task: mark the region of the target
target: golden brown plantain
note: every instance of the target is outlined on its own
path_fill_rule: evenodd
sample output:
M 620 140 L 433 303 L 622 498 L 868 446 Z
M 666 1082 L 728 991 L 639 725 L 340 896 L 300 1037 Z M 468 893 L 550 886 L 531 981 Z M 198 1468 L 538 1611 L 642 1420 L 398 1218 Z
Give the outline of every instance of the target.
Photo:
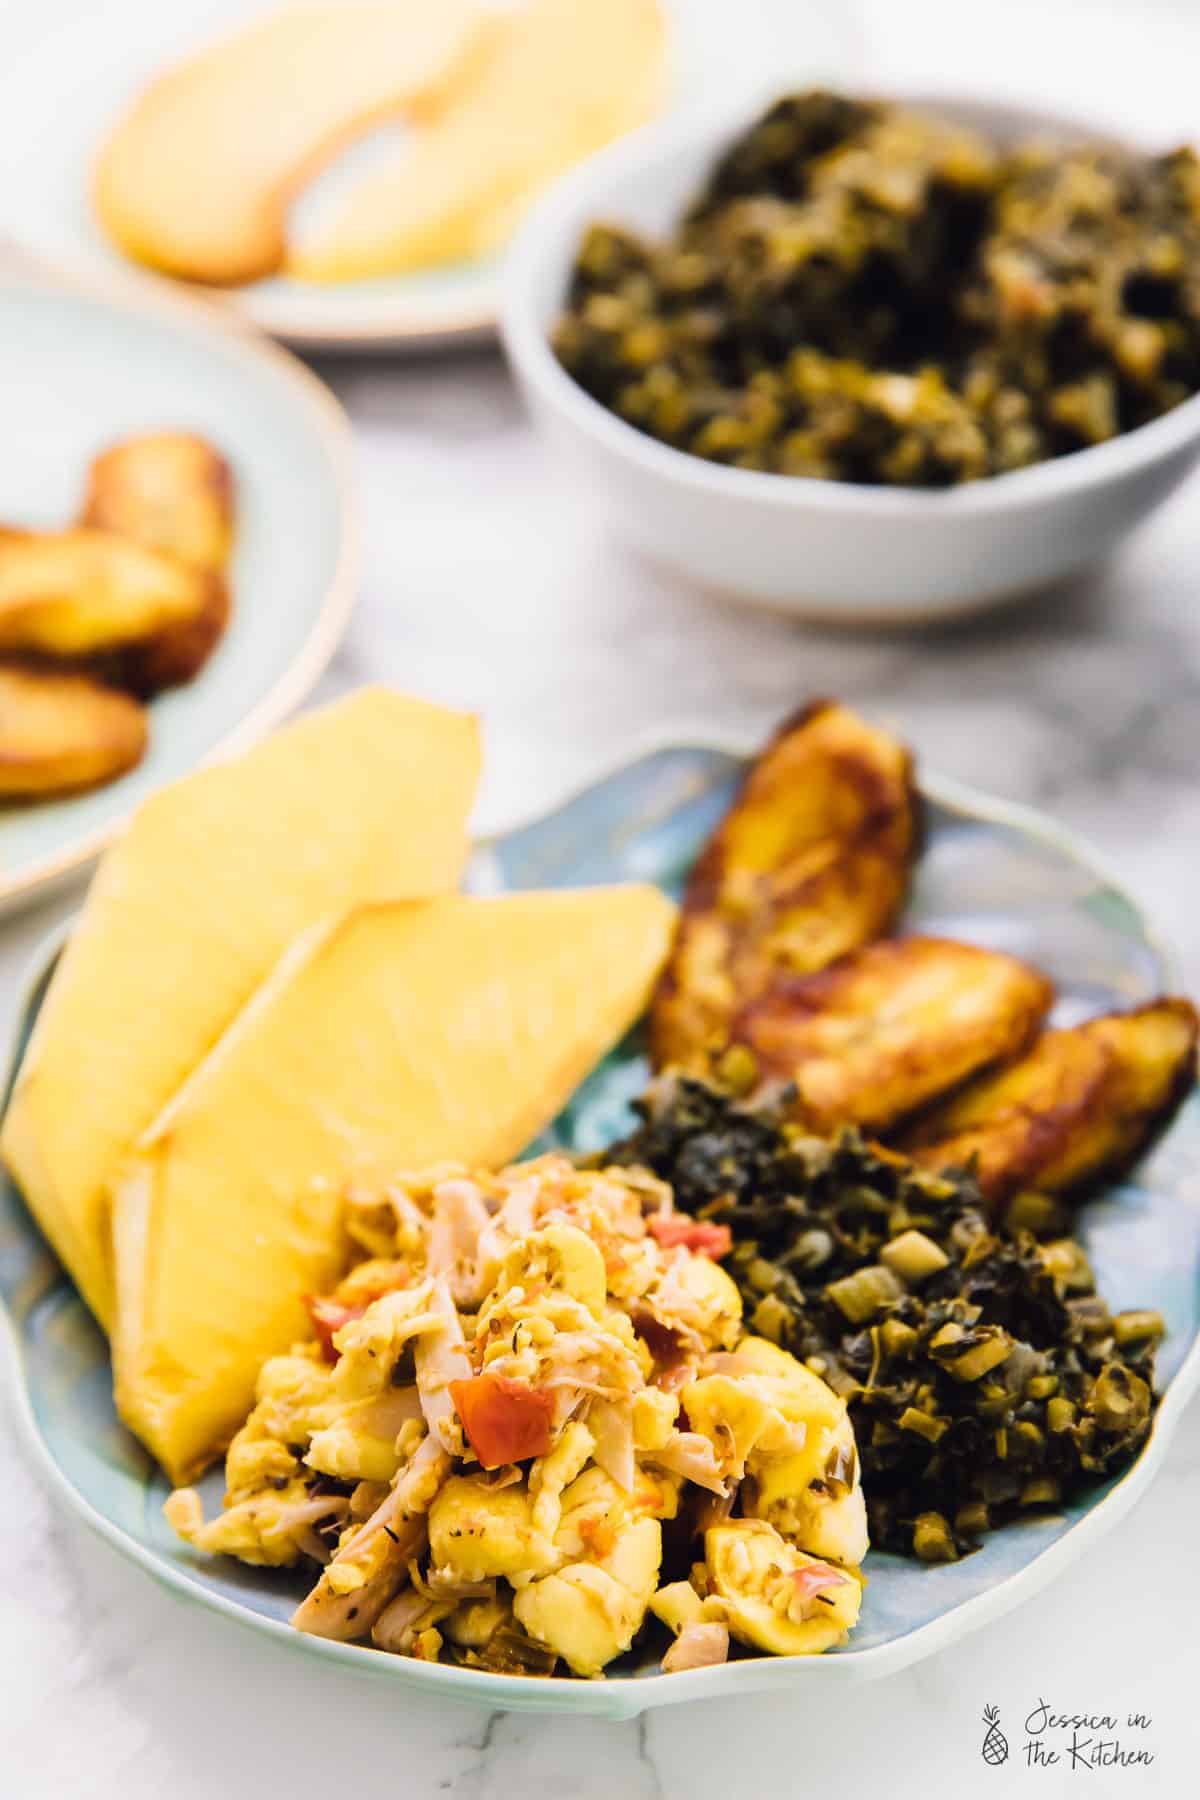
M 110 780 L 136 766 L 144 753 L 148 737 L 143 709 L 130 696 L 104 687 L 86 676 L 14 667 L 0 667 L 0 799 L 25 799 L 87 788 Z
M 202 437 L 190 433 L 166 432 L 139 435 L 112 445 L 93 460 L 80 523 L 130 538 L 196 568 L 219 572 L 226 567 L 232 548 L 234 523 L 232 470 L 224 458 Z
M 0 535 L 0 650 L 77 660 L 117 651 L 151 638 L 165 629 L 194 621 L 202 614 L 209 597 L 206 576 L 165 555 L 115 534 L 83 526 L 60 532 L 19 532 Z
M 181 561 L 206 576 L 206 599 L 195 618 L 175 624 L 122 654 L 114 678 L 143 696 L 189 681 L 197 675 L 224 634 L 231 610 L 225 571 L 232 548 L 234 527 L 234 491 L 231 467 L 208 442 L 195 434 L 168 432 L 138 436 L 112 446 L 93 461 L 81 523 L 114 532 Z
M 186 684 L 198 675 L 223 637 L 231 612 L 230 591 L 222 576 L 209 574 L 203 577 L 205 584 L 205 605 L 193 620 L 166 628 L 142 644 L 134 645 L 119 655 L 112 665 L 110 677 L 119 686 L 146 700 L 165 689 Z
M 747 774 L 736 800 L 700 855 L 688 882 L 674 950 L 656 992 L 651 1015 L 651 1049 L 656 1066 L 675 1064 L 701 1074 L 728 1042 L 734 1013 L 761 995 L 782 972 L 806 976 L 889 929 L 905 898 L 919 829 L 911 756 L 904 747 L 839 704 L 816 701 L 782 726 Z
M 910 937 L 872 944 L 809 976 L 778 976 L 766 992 L 739 1010 L 733 1022 L 733 1038 L 754 1052 L 760 1076 L 794 1082 L 798 1118 L 823 1135 L 847 1124 L 881 1132 L 987 1066 L 1018 1054 L 1030 1041 L 1053 1001 L 1053 987 L 1039 972 L 1003 953 L 935 938 Z
M 899 1143 L 917 1162 L 939 1169 L 973 1163 L 985 1197 L 999 1211 L 1018 1190 L 1033 1188 L 1050 1193 L 1072 1193 L 1128 1167 L 1172 1116 L 1196 1080 L 1197 1013 L 1187 1000 L 1166 997 L 1127 1013 L 1108 1014 L 1073 1028 L 1044 1033 L 1022 1060 L 974 1083 L 921 1119 Z

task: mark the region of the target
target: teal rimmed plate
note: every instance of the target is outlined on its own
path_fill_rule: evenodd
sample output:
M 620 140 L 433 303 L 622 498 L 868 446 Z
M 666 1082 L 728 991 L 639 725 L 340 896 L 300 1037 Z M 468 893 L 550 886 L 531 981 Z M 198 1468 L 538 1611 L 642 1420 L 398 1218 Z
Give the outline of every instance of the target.
M 79 514 L 90 461 L 104 447 L 138 432 L 197 431 L 233 466 L 237 525 L 230 574 L 232 610 L 229 626 L 211 659 L 193 681 L 157 696 L 149 707 L 149 746 L 141 764 L 119 779 L 82 793 L 0 807 L 0 914 L 81 873 L 149 793 L 208 761 L 246 747 L 294 709 L 318 681 L 345 627 L 355 592 L 357 541 L 348 427 L 337 401 L 307 369 L 285 351 L 214 326 L 211 310 L 170 295 L 119 297 L 63 281 L 16 274 L 0 278 L 0 388 L 4 423 L 0 437 L 0 524 L 58 530 Z
M 285 1622 L 301 1590 L 293 1576 L 198 1557 L 174 1538 L 160 1515 L 166 1487 L 160 1473 L 114 1417 L 106 1344 L 8 1181 L 0 1183 L 0 1285 L 10 1322 L 8 1375 L 30 1454 L 62 1499 L 149 1574 L 177 1592 L 295 1649 L 410 1689 L 515 1709 L 628 1717 L 651 1705 L 767 1689 L 812 1696 L 830 1683 L 883 1675 L 917 1660 L 1023 1602 L 1116 1523 L 1154 1477 L 1188 1398 L 1200 1384 L 1200 1194 L 1190 1176 L 1200 1154 L 1200 1104 L 1193 1095 L 1166 1140 L 1127 1182 L 1081 1211 L 1080 1230 L 1103 1290 L 1116 1307 L 1157 1307 L 1169 1324 L 1159 1363 L 1164 1394 L 1150 1442 L 1125 1476 L 1089 1491 L 1063 1511 L 992 1533 L 978 1553 L 957 1564 L 931 1568 L 873 1553 L 860 1625 L 845 1648 L 811 1660 L 748 1658 L 720 1667 L 664 1676 L 634 1655 L 603 1681 L 536 1680 L 426 1664 L 299 1635 Z M 1175 984 L 1174 972 L 1133 901 L 1084 847 L 1035 813 L 988 800 L 946 781 L 926 782 L 929 830 L 908 917 L 911 924 L 1012 950 L 1040 964 L 1058 983 L 1061 1021 L 1140 1001 Z M 699 846 L 729 802 L 742 760 L 724 749 L 689 744 L 650 752 L 601 780 L 546 817 L 477 847 L 469 882 L 477 892 L 641 878 L 675 891 Z M 595 1149 L 629 1124 L 628 1104 L 646 1075 L 637 1043 L 631 1040 L 605 1059 L 556 1122 L 553 1141 Z M 13 1049 L 14 1070 L 61 943 L 61 933 L 38 956 L 22 1000 Z M 220 1502 L 220 1472 L 204 1484 L 208 1511 Z

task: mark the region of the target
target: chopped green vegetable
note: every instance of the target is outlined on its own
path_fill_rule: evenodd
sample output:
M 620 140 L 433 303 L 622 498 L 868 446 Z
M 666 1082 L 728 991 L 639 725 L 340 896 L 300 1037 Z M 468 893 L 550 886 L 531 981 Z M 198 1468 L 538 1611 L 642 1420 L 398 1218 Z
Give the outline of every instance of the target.
M 1113 1334 L 1117 1345 L 1122 1347 L 1156 1341 L 1164 1335 L 1165 1324 L 1160 1312 L 1146 1310 L 1133 1310 L 1118 1313 L 1113 1320 Z
M 827 1298 L 833 1302 L 851 1323 L 863 1324 L 904 1294 L 903 1284 L 889 1269 L 878 1264 L 863 1268 L 828 1285 L 825 1290 Z
M 913 1229 L 901 1233 L 884 1246 L 880 1253 L 880 1260 L 909 1286 L 917 1286 L 929 1276 L 946 1267 L 949 1259 L 945 1251 L 923 1232 Z
M 933 1561 L 970 1549 L 981 1533 L 1038 1505 L 1058 1505 L 1087 1482 L 1126 1467 L 1144 1443 L 1153 1413 L 1153 1360 L 1162 1321 L 1153 1313 L 1109 1314 L 1082 1253 L 1070 1240 L 1043 1246 L 1026 1229 L 993 1229 L 970 1177 L 932 1175 L 847 1133 L 831 1142 L 802 1135 L 782 1107 L 743 1104 L 715 1087 L 685 1077 L 663 1077 L 641 1102 L 642 1127 L 606 1158 L 645 1166 L 672 1184 L 679 1207 L 730 1226 L 735 1243 L 725 1266 L 738 1284 L 752 1328 L 793 1352 L 847 1400 L 856 1434 L 874 1544 Z M 885 1254 L 907 1235 L 918 1236 L 941 1252 L 945 1263 L 911 1288 L 898 1279 Z
M 957 1560 L 960 1552 L 947 1520 L 935 1510 L 920 1513 L 914 1522 L 912 1547 L 915 1555 L 922 1561 L 936 1563 Z
M 898 1422 L 901 1430 L 914 1431 L 931 1443 L 936 1443 L 948 1427 L 948 1421 L 935 1418 L 922 1410 L 908 1406 L 901 1415 Z

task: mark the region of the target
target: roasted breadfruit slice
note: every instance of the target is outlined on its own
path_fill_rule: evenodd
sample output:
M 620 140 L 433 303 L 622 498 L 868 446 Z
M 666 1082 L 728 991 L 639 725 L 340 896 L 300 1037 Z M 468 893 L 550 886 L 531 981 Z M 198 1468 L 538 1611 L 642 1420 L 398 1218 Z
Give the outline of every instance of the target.
M 494 44 L 493 20 L 466 0 L 388 0 L 388 4 L 288 5 L 161 74 L 139 97 L 99 150 L 92 194 L 100 223 L 126 256 L 187 281 L 228 286 L 259 279 L 278 270 L 284 259 L 288 206 L 297 193 L 345 144 L 380 121 L 399 115 L 411 121 L 437 112 L 475 72 Z
M 910 754 L 903 746 L 840 705 L 821 699 L 784 724 L 751 768 L 736 800 L 696 862 L 686 889 L 675 947 L 655 997 L 650 1025 L 655 1066 L 677 1065 L 701 1075 L 729 1041 L 732 1018 L 782 975 L 808 975 L 881 935 L 892 925 L 904 901 L 918 834 L 918 806 Z
M 172 558 L 116 534 L 87 527 L 76 527 L 60 532 L 11 532 L 0 535 L 0 650 L 78 660 L 120 650 L 144 642 L 167 629 L 192 623 L 203 613 L 209 598 L 207 577 Z
M 795 1084 L 797 1115 L 822 1136 L 846 1124 L 881 1132 L 990 1064 L 1010 1059 L 1026 1048 L 1053 1001 L 1053 988 L 1039 972 L 1003 953 L 937 938 L 913 937 L 883 941 L 852 953 L 824 971 L 808 976 L 779 976 L 761 996 L 739 1010 L 733 1022 L 733 1040 L 753 1051 L 760 1078 L 782 1079 Z
M 206 440 L 191 433 L 166 432 L 137 436 L 112 446 L 93 461 L 80 523 L 125 537 L 171 557 L 204 575 L 207 595 L 197 616 L 170 626 L 123 654 L 113 676 L 139 694 L 148 695 L 195 678 L 224 634 L 231 609 L 225 573 L 234 540 L 234 484 L 230 465 Z
M 972 1165 L 987 1201 L 999 1211 L 1021 1189 L 1035 1188 L 1048 1193 L 1073 1193 L 1124 1170 L 1171 1118 L 1196 1080 L 1197 1013 L 1187 1000 L 1166 997 L 1130 1012 L 1102 1016 L 1074 1028 L 1046 1032 L 1020 1062 L 975 1082 L 925 1116 L 899 1143 L 917 1162 L 936 1169 Z
M 144 754 L 147 741 L 146 718 L 142 708 L 129 695 L 111 690 L 84 676 L 16 667 L 0 667 L 0 801 L 31 798 L 83 789 L 106 782 L 136 766 Z
M 304 236 L 291 252 L 288 272 L 301 279 L 328 282 L 365 279 L 480 256 L 503 241 L 533 197 L 568 167 L 650 118 L 661 103 L 665 83 L 667 20 L 658 0 L 531 0 L 506 14 L 493 54 L 458 100 L 404 146 L 398 159 L 365 172 L 329 219 Z

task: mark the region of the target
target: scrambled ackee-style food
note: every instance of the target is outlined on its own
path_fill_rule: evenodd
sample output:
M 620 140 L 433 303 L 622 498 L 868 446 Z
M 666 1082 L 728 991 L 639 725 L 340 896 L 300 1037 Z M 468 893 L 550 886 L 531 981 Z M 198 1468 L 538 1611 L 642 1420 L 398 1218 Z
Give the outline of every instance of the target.
M 674 1633 L 664 1670 L 724 1661 L 732 1639 L 756 1651 L 807 1655 L 840 1643 L 858 1618 L 867 1527 L 854 1438 L 844 1402 L 816 1375 L 778 1345 L 746 1332 L 738 1289 L 716 1260 L 731 1248 L 729 1230 L 676 1212 L 670 1188 L 642 1169 L 583 1169 L 555 1154 L 492 1175 L 449 1169 L 347 1200 L 348 1234 L 361 1258 L 332 1295 L 309 1302 L 316 1336 L 264 1364 L 254 1410 L 227 1453 L 225 1509 L 206 1524 L 195 1490 L 176 1490 L 167 1505 L 171 1522 L 194 1546 L 260 1564 L 319 1566 L 317 1582 L 294 1616 L 301 1630 L 426 1659 L 451 1660 L 501 1672 L 597 1674 L 629 1649 L 651 1613 Z
M 1200 387 L 1200 164 L 1190 148 L 1153 159 L 1108 145 L 1065 146 L 1035 140 L 1004 151 L 971 129 L 876 102 L 812 91 L 782 99 L 726 151 L 676 231 L 658 243 L 601 222 L 583 237 L 553 347 L 564 367 L 591 394 L 625 420 L 673 447 L 734 467 L 863 483 L 939 487 L 1017 469 L 1112 438 L 1166 412 Z

